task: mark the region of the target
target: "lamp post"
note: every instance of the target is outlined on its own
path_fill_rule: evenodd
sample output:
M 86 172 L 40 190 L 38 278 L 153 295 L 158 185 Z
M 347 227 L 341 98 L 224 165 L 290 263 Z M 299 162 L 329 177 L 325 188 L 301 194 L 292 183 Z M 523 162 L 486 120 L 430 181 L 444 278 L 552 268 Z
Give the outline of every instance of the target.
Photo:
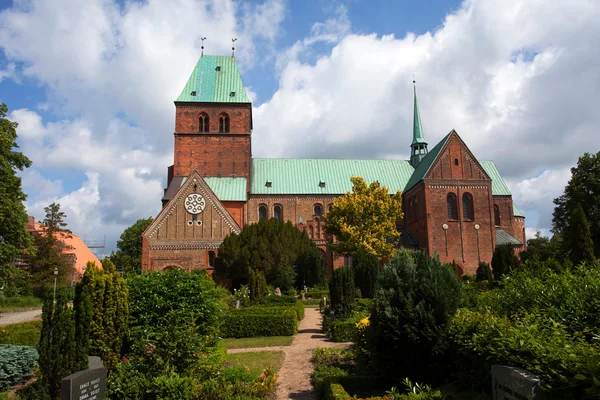
M 53 273 L 54 271 L 54 292 L 53 303 L 55 306 L 56 298 L 56 287 L 58 271 L 57 267 L 55 267 Z

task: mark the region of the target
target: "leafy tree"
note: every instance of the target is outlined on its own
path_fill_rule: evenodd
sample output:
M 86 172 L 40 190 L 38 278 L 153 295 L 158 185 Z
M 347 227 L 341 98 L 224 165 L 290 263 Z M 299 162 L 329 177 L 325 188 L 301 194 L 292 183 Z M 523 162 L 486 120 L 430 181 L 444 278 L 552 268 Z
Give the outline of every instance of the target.
M 537 231 L 534 237 L 527 240 L 527 249 L 520 253 L 520 258 L 523 263 L 529 260 L 536 260 L 544 262 L 551 258 L 559 259 L 563 258 L 563 245 L 562 240 L 558 234 L 556 234 L 551 238 L 546 237 L 541 235 L 541 232 Z
M 520 265 L 519 260 L 515 254 L 513 248 L 510 244 L 498 245 L 494 251 L 491 263 L 492 264 L 493 276 L 495 281 L 500 281 L 504 275 L 511 271 L 515 269 Z
M 342 267 L 334 270 L 329 285 L 331 302 L 331 306 L 334 311 L 336 316 L 343 318 L 349 316 L 353 309 L 355 301 L 355 287 L 353 271 L 351 267 Z
M 117 242 L 117 251 L 112 253 L 110 257 L 111 261 L 118 267 L 126 273 L 141 273 L 142 241 L 142 234 L 153 221 L 152 217 L 138 220 L 129 227 L 121 234 L 120 238 Z
M 325 274 L 318 269 L 324 268 L 318 249 L 305 233 L 300 231 L 289 222 L 284 223 L 273 218 L 269 220 L 262 220 L 255 224 L 246 225 L 240 233 L 228 235 L 219 248 L 218 257 L 216 261 L 216 267 L 218 275 L 230 277 L 235 285 L 249 283 L 251 269 L 264 273 L 267 283 L 285 290 L 294 286 L 299 275 L 306 280 L 306 284 L 310 286 L 317 284 L 319 279 Z
M 462 287 L 454 271 L 447 266 L 441 264 L 438 258 L 429 258 L 424 252 L 419 252 L 414 255 L 406 251 L 398 251 L 379 274 L 377 291 L 372 306 L 368 336 L 368 345 L 371 350 L 373 366 L 379 373 L 394 380 L 404 377 L 429 382 L 436 378 L 433 372 L 439 370 L 439 361 L 444 349 L 444 335 L 461 301 Z
M 381 187 L 377 181 L 368 185 L 362 177 L 352 177 L 353 188 L 351 192 L 337 198 L 333 204 L 332 208 L 324 217 L 324 229 L 327 234 L 334 235 L 336 240 L 328 246 L 338 255 L 351 255 L 357 253 L 360 248 L 380 259 L 387 257 L 391 254 L 400 235 L 396 227 L 397 220 L 403 217 L 402 206 L 402 200 L 400 191 L 390 197 L 387 187 Z
M 378 274 L 380 270 L 380 263 L 376 256 L 369 253 L 362 249 L 360 249 L 357 254 L 353 256 L 354 279 L 356 286 L 360 289 L 362 297 L 369 298 L 373 298 L 375 294 Z
M 42 234 L 35 235 L 34 240 L 34 244 L 36 248 L 36 252 L 30 261 L 30 270 L 34 280 L 35 286 L 52 285 L 55 277 L 53 270 L 58 268 L 57 283 L 58 286 L 67 284 L 69 276 L 73 273 L 73 263 L 72 256 L 63 253 L 65 243 L 60 239 L 70 236 L 70 231 L 66 229 L 66 224 L 64 220 L 66 216 L 64 212 L 60 211 L 60 204 L 54 203 L 44 208 L 46 215 L 43 221 L 44 225 Z
M 578 159 L 577 167 L 571 168 L 572 176 L 564 190 L 564 194 L 554 200 L 555 208 L 553 215 L 553 232 L 566 239 L 569 231 L 569 221 L 573 212 L 580 203 L 582 206 L 587 219 L 589 221 L 592 240 L 594 244 L 594 253 L 596 257 L 600 257 L 600 151 L 595 154 L 591 153 L 586 153 Z
M 108 370 L 112 372 L 120 359 L 124 340 L 128 326 L 128 290 L 126 281 L 116 271 L 113 263 L 107 258 L 102 261 L 102 270 L 94 262 L 88 262 L 84 276 L 77 286 L 76 293 L 76 299 L 79 297 L 90 303 L 89 330 L 87 337 L 89 341 L 89 354 L 99 356 L 103 359 Z
M 572 212 L 568 227 L 568 233 L 566 237 L 566 243 L 567 243 L 571 260 L 576 265 L 582 262 L 591 263 L 595 261 L 593 243 L 590 230 L 590 224 L 587 219 L 583 208 L 580 203 Z
M 17 171 L 21 171 L 31 166 L 31 161 L 21 153 L 13 150 L 18 147 L 16 142 L 17 136 L 16 129 L 18 124 L 7 119 L 8 107 L 2 102 L 0 108 L 0 287 L 6 285 L 6 289 L 18 291 L 18 287 L 10 288 L 16 284 L 10 278 L 16 274 L 21 275 L 13 264 L 14 259 L 32 245 L 32 238 L 25 228 L 28 218 L 24 203 L 26 196 L 22 191 L 21 180 L 17 175 Z
M 250 277 L 250 297 L 252 301 L 256 302 L 268 295 L 268 292 L 266 280 L 263 273 L 259 271 L 255 270 L 251 270 Z

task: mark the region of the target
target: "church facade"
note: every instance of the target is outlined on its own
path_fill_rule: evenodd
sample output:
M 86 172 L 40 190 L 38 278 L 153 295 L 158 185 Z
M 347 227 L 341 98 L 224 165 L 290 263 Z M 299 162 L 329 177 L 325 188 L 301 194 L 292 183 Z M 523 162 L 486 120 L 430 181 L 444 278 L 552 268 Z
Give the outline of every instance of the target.
M 240 232 L 243 226 L 267 218 L 290 221 L 309 235 L 326 257 L 329 272 L 336 267 L 352 261 L 347 258 L 334 258 L 327 248 L 327 238 L 323 229 L 323 217 L 337 197 L 351 191 L 351 176 L 361 176 L 368 182 L 377 181 L 392 193 L 402 190 L 404 219 L 397 224 L 402 234 L 398 246 L 422 249 L 431 255 L 437 253 L 442 262 L 456 262 L 462 273 L 475 273 L 480 261 L 490 262 L 494 248 L 500 244 L 511 244 L 517 253 L 525 249 L 524 215 L 514 206 L 511 193 L 493 161 L 478 161 L 454 129 L 430 150 L 423 135 L 416 94 L 414 94 L 414 118 L 410 160 L 286 159 L 252 158 L 252 105 L 247 95 L 234 58 L 226 56 L 201 56 L 181 94 L 175 101 L 174 164 L 168 168 L 167 186 L 162 199 L 162 210 L 143 235 L 142 270 L 151 271 L 172 267 L 188 270 L 199 268 L 213 270 L 219 245 L 228 234 Z

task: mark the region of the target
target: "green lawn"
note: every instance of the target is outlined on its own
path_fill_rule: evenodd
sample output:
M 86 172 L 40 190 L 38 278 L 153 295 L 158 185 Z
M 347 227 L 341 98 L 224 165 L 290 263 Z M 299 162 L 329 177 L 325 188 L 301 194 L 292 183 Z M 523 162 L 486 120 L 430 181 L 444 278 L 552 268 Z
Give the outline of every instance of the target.
M 16 296 L 12 297 L 4 297 L 0 298 L 0 312 L 7 312 L 25 309 L 34 308 L 40 308 L 42 305 L 42 300 L 38 298 L 31 296 Z
M 42 324 L 42 321 L 33 321 L 10 325 L 0 327 L 0 344 L 8 344 L 28 346 L 36 346 L 39 341 Z
M 262 370 L 268 367 L 272 367 L 276 373 L 281 366 L 284 356 L 284 352 L 280 351 L 268 351 L 264 352 L 250 352 L 244 353 L 228 354 L 226 358 L 225 367 L 247 366 L 250 370 L 250 374 L 253 378 L 257 378 L 261 374 Z
M 228 349 L 247 348 L 262 347 L 283 346 L 287 346 L 291 345 L 293 340 L 294 336 L 272 336 L 268 337 L 263 337 L 241 338 L 229 338 L 223 339 L 224 344 Z

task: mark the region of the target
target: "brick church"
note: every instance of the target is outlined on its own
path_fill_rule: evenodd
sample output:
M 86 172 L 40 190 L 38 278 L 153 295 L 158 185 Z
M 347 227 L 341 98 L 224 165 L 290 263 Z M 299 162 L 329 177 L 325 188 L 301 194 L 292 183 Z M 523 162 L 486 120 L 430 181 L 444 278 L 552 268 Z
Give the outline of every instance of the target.
M 414 101 L 414 117 L 410 160 L 298 159 L 252 158 L 252 105 L 247 95 L 234 58 L 229 56 L 201 56 L 179 97 L 175 101 L 174 164 L 168 168 L 167 186 L 162 199 L 162 210 L 143 235 L 142 269 L 148 271 L 177 267 L 185 270 L 214 268 L 219 245 L 228 234 L 240 232 L 243 226 L 267 218 L 290 221 L 307 234 L 325 254 L 328 270 L 352 261 L 347 258 L 334 258 L 328 250 L 322 219 L 337 197 L 351 191 L 351 176 L 361 176 L 368 182 L 377 181 L 392 193 L 402 190 L 404 219 L 397 224 L 402 234 L 398 246 L 422 249 L 431 255 L 437 252 L 442 262 L 456 262 L 464 273 L 475 273 L 480 260 L 490 263 L 494 248 L 500 244 L 511 244 L 517 253 L 525 248 L 524 216 L 513 203 L 511 193 L 493 162 L 477 160 L 454 129 L 430 150 L 423 134 L 415 90 Z

